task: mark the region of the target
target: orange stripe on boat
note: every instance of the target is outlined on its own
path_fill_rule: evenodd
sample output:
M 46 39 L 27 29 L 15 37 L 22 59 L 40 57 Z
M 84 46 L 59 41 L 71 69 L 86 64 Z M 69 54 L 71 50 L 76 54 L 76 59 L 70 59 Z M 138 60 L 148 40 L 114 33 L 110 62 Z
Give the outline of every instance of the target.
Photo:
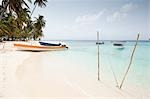
M 61 48 L 65 48 L 65 46 L 42 46 L 32 45 L 20 44 L 14 44 L 14 46 L 19 47 L 32 48 L 41 48 L 52 49 Z

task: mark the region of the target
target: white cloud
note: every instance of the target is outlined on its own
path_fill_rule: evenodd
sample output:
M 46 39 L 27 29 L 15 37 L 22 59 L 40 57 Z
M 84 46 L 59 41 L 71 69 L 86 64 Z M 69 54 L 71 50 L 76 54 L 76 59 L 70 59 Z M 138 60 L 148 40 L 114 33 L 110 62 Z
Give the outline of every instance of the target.
M 97 13 L 84 15 L 81 16 L 77 16 L 71 24 L 65 25 L 64 24 L 61 28 L 60 27 L 58 31 L 58 29 L 54 29 L 56 30 L 52 32 L 59 33 L 61 31 L 65 32 L 62 34 L 66 36 L 69 37 L 71 34 L 71 37 L 72 37 L 76 39 L 84 39 L 85 35 L 87 39 L 94 38 L 95 38 L 95 34 L 92 33 L 96 33 L 99 29 L 100 31 L 100 28 L 103 22 L 102 21 L 104 17 L 104 14 L 106 10 L 102 10 Z M 73 38 L 69 38 L 71 39 Z
M 107 17 L 107 21 L 110 22 L 119 21 L 127 17 L 129 13 L 133 11 L 135 9 L 136 9 L 137 6 L 131 3 L 129 3 L 124 5 L 118 10 L 120 11 L 116 11 L 111 15 Z
M 115 11 L 117 12 L 115 12 L 110 16 L 107 17 L 107 21 L 109 22 L 120 21 L 121 19 L 126 17 L 128 15 L 126 13 L 122 13 Z
M 77 23 L 81 25 L 88 24 L 92 24 L 99 20 L 102 15 L 104 14 L 105 10 L 100 11 L 99 13 L 95 14 L 91 14 L 80 16 L 77 17 L 75 21 Z
M 123 6 L 122 7 L 120 10 L 121 12 L 128 13 L 134 10 L 137 6 L 132 3 L 127 3 L 129 4 L 126 4 Z

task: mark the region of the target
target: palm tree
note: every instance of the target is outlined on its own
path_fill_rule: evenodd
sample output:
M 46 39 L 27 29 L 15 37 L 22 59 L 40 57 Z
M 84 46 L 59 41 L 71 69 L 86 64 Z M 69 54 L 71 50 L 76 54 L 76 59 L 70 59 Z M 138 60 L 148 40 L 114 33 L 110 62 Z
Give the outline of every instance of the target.
M 11 14 L 7 14 L 7 18 L 6 16 L 3 20 L 4 21 L 0 21 L 0 29 L 3 34 L 8 38 L 6 39 L 13 38 L 15 29 L 17 29 L 16 26 L 15 16 L 14 18 Z
M 38 38 L 43 36 L 43 32 L 42 30 L 44 26 L 45 28 L 45 21 L 43 16 L 39 15 L 39 16 L 40 17 L 36 18 L 36 21 L 32 21 L 30 16 L 29 13 L 30 13 L 29 8 L 25 1 L 26 0 L 2 0 L 2 2 L 0 6 L 0 37 L 6 36 L 7 40 L 21 40 L 32 39 L 32 37 L 35 41 Z M 45 4 L 47 1 L 47 0 L 35 0 L 34 4 L 39 6 L 42 7 L 47 5 Z M 27 0 L 30 2 L 31 2 L 31 0 Z M 35 6 L 34 10 L 36 8 Z M 24 5 L 26 6 L 23 6 Z
M 36 18 L 36 20 L 34 24 L 33 23 L 34 28 L 33 35 L 33 39 L 36 40 L 38 38 L 43 36 L 43 33 L 42 28 L 46 27 L 45 26 L 45 23 L 44 16 L 39 15 L 39 18 Z
M 30 18 L 32 16 L 33 12 L 34 12 L 36 7 L 37 7 L 37 5 L 40 7 L 46 6 L 46 4 L 47 0 L 35 0 L 34 5 L 35 5 L 33 10 L 32 10 Z
M 5 35 L 7 38 L 7 40 L 11 39 L 12 40 L 23 38 L 25 38 L 24 34 L 25 35 L 27 36 L 29 32 L 27 31 L 27 27 L 26 29 L 24 24 L 28 22 L 28 18 L 27 18 L 29 15 L 27 17 L 26 13 L 27 12 L 23 13 L 24 11 L 22 12 L 20 12 L 19 17 L 16 18 L 16 17 L 11 14 L 13 13 L 7 13 L 6 17 L 3 18 L 0 22 L 0 33 L 2 38 L 3 35 L 1 34 L 5 34 Z
M 24 4 L 28 9 L 29 7 L 25 1 L 23 0 L 2 0 L 2 8 L 1 6 L 2 10 L 1 8 L 0 20 L 1 20 L 4 13 L 8 11 L 7 10 L 12 13 L 13 12 L 15 12 L 18 16 L 20 12 L 23 8 L 22 8 Z M 30 2 L 31 2 L 31 0 L 27 0 Z

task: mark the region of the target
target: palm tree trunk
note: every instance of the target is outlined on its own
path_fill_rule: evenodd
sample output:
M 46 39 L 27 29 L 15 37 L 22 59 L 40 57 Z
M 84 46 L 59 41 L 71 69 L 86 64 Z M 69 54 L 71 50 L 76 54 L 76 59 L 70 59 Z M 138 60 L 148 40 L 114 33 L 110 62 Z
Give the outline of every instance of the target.
M 32 15 L 35 10 L 36 6 L 38 5 L 36 4 L 33 9 L 30 16 L 30 19 Z

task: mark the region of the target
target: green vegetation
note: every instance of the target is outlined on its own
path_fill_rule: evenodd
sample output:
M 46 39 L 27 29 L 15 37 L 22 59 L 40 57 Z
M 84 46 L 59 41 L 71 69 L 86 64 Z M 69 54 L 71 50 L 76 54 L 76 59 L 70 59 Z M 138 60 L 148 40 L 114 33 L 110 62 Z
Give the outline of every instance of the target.
M 45 27 L 45 23 L 44 16 L 41 15 L 37 16 L 39 17 L 34 19 L 36 20 L 32 20 L 31 17 L 36 7 L 37 6 L 41 7 L 46 6 L 46 4 L 47 0 L 35 0 L 34 3 L 35 6 L 32 12 L 32 14 L 28 5 L 25 1 L 25 0 L 6 0 L 2 0 L 0 7 L 0 39 L 3 40 L 29 40 L 33 39 L 36 40 L 43 36 L 43 31 L 41 30 Z M 32 3 L 32 1 L 30 0 L 26 0 L 27 1 L 30 3 Z

